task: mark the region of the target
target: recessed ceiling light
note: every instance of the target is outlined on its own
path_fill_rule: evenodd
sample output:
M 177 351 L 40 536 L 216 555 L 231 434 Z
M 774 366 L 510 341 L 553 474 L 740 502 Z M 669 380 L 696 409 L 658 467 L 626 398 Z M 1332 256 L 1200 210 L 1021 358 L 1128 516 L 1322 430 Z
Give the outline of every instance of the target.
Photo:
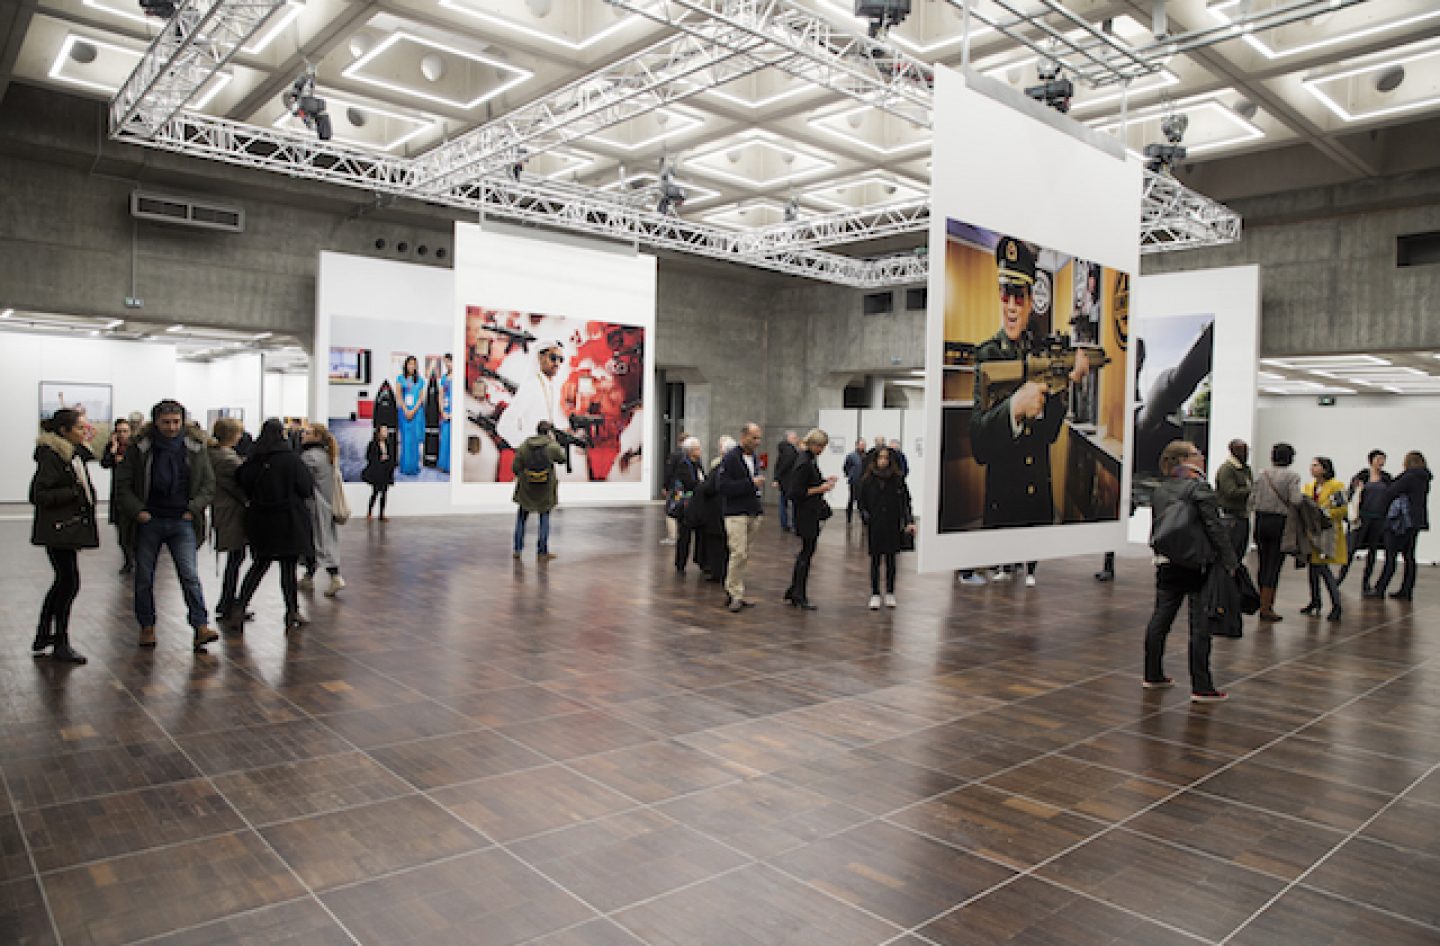
M 1392 56 L 1327 74 L 1316 75 L 1302 79 L 1302 86 L 1324 105 L 1346 122 L 1364 121 L 1432 107 L 1440 103 L 1440 92 L 1388 106 L 1352 111 L 1324 87 L 1360 76 L 1374 76 L 1373 85 L 1381 92 L 1393 91 L 1401 83 L 1397 82 L 1389 89 L 1381 89 L 1381 84 L 1390 74 L 1390 80 L 1394 81 L 1393 73 L 1398 72 L 1403 81 L 1405 71 L 1403 65 L 1426 60 L 1440 60 L 1440 45 L 1433 41 L 1428 41 L 1406 48 L 1412 52 L 1405 55 Z
M 556 34 L 476 8 L 464 0 L 440 0 L 440 6 L 508 30 L 575 51 L 583 50 L 604 40 L 639 21 L 641 17 L 619 7 L 614 7 L 612 13 L 621 18 L 615 23 L 577 42 Z
M 1384 93 L 1391 93 L 1405 81 L 1405 70 L 1403 66 L 1395 65 L 1381 73 L 1375 78 L 1375 87 L 1377 91 Z
M 333 136 L 335 141 L 363 147 L 388 151 L 396 149 L 435 128 L 439 120 L 426 115 L 408 114 L 326 93 L 327 106 L 333 113 L 342 111 L 351 127 L 358 128 L 368 125 L 368 117 L 373 115 L 402 124 L 398 134 L 389 140 L 378 142 L 338 133 Z M 298 132 L 304 128 L 302 122 L 287 110 L 281 112 L 272 124 L 275 128 L 288 128 Z
M 343 77 L 351 78 L 392 91 L 465 110 L 469 110 L 508 91 L 533 77 L 531 71 L 498 60 L 397 30 L 342 70 Z M 511 78 L 468 101 L 461 101 L 387 79 L 363 74 L 362 70 L 383 53 L 403 41 L 435 51 L 442 52 L 473 62 L 492 67 L 501 75 L 510 74 Z
M 1264 131 L 1221 101 L 1222 92 L 1213 92 L 1166 103 L 1161 103 L 1130 113 L 1123 122 L 1117 117 L 1089 123 L 1094 130 L 1105 133 L 1114 132 L 1124 127 L 1125 131 L 1136 130 L 1143 134 L 1142 124 L 1147 121 L 1158 120 L 1171 113 L 1190 112 L 1192 130 L 1196 113 L 1213 114 L 1224 123 L 1237 129 L 1235 134 L 1212 140 L 1187 145 L 1189 155 L 1195 155 L 1265 137 Z
M 1342 30 L 1314 41 L 1278 49 L 1273 48 L 1249 32 L 1243 36 L 1243 40 L 1269 59 L 1285 58 L 1327 47 L 1350 42 L 1373 35 L 1400 30 L 1420 22 L 1440 16 L 1440 6 L 1411 16 L 1383 22 L 1353 30 Z M 1229 11 L 1239 6 L 1244 0 L 1218 0 L 1207 7 L 1207 11 L 1216 19 L 1225 23 L 1233 22 Z
M 106 323 L 105 328 L 108 331 L 118 328 L 124 324 L 124 319 L 112 319 Z
M 1387 366 L 1393 363 L 1384 358 L 1368 354 L 1341 354 L 1336 355 L 1283 356 L 1261 359 L 1261 363 L 1275 367 L 1298 369 L 1309 368 L 1333 368 L 1337 369 L 1349 367 L 1377 366 Z
M 6 308 L 2 311 L 0 311 L 0 319 L 10 319 L 15 313 L 15 309 L 11 308 Z
M 166 328 L 166 333 L 174 333 L 182 331 L 185 327 L 181 324 L 175 324 Z

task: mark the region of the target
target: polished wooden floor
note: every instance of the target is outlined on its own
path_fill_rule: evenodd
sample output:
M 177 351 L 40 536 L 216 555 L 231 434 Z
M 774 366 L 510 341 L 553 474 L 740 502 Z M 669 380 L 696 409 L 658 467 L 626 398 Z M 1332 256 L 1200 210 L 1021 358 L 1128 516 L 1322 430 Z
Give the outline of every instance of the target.
M 822 540 L 811 585 L 822 609 L 808 615 L 780 606 L 794 544 L 768 522 L 750 586 L 762 605 L 734 616 L 721 609 L 718 586 L 674 574 L 655 508 L 558 513 L 549 565 L 510 559 L 508 517 L 354 523 L 342 529 L 345 592 L 306 600 L 311 627 L 287 639 L 275 579 L 267 580 L 246 633 L 193 655 L 174 576 L 161 562 L 159 648 L 137 652 L 128 594 L 113 547 L 87 554 L 73 637 L 92 662 L 76 669 L 30 658 L 27 650 L 49 571 L 24 522 L 1 522 L 4 648 L 0 655 L 0 944 L 536 944 L 540 946 L 959 946 L 963 944 L 1440 944 L 1440 581 L 1426 569 L 1414 604 L 1361 601 L 1352 583 L 1342 624 L 1299 618 L 1304 575 L 1285 573 L 1282 624 L 1216 643 L 1214 667 L 1232 702 L 1193 708 L 1185 690 L 1141 692 L 1138 656 L 1152 589 L 1144 560 L 1123 558 L 1118 583 L 1093 582 L 1094 560 L 1042 563 L 1038 587 L 957 588 L 946 576 L 901 575 L 899 610 L 870 613 L 861 537 L 834 521 Z M 1183 628 L 1173 641 L 1169 672 L 1184 679 Z M 218 582 L 209 552 L 201 557 L 211 604 Z

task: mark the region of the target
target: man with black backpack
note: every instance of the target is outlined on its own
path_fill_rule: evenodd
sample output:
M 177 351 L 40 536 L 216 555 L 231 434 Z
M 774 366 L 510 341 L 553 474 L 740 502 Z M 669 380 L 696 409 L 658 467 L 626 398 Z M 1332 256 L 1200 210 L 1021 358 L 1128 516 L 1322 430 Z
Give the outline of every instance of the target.
M 524 440 L 515 451 L 512 467 L 515 478 L 514 501 L 518 506 L 514 534 L 513 557 L 518 560 L 522 555 L 528 517 L 533 512 L 539 515 L 537 558 L 544 563 L 556 557 L 549 551 L 549 536 L 550 514 L 558 501 L 558 485 L 555 466 L 565 458 L 564 450 L 555 440 L 551 423 L 542 420 L 537 426 L 535 435 Z

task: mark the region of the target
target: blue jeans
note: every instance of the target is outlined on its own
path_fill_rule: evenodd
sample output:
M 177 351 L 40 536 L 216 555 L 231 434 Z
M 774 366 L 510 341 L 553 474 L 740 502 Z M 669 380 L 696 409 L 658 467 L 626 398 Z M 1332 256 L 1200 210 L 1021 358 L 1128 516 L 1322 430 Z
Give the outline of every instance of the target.
M 779 511 L 780 525 L 783 530 L 788 531 L 794 528 L 793 516 L 794 506 L 793 501 L 782 489 L 780 492 Z
M 153 627 L 156 622 L 154 591 L 155 570 L 161 547 L 168 547 L 185 597 L 188 623 L 194 628 L 205 626 L 208 619 L 196 563 L 197 543 L 194 524 L 188 520 L 152 518 L 149 522 L 137 524 L 135 538 L 135 610 L 137 619 L 142 627 Z
M 518 507 L 514 535 L 514 551 L 518 553 L 523 551 L 527 520 L 530 514 L 528 510 Z M 548 553 L 548 545 L 550 526 L 550 512 L 538 513 L 539 522 L 538 529 L 538 553 L 542 555 Z

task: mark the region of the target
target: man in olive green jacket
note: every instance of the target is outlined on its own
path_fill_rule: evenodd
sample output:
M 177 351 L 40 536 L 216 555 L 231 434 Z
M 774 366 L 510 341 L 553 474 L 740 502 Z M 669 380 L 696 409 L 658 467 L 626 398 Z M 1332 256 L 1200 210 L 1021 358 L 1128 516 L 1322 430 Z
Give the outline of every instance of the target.
M 550 421 L 542 421 L 537 425 L 536 434 L 526 439 L 515 451 L 512 467 L 515 477 L 514 501 L 518 507 L 514 534 L 513 557 L 519 559 L 522 555 L 528 517 L 532 512 L 539 515 L 537 559 L 545 563 L 555 557 L 549 550 L 549 536 L 550 514 L 558 501 L 558 480 L 555 465 L 565 460 L 565 451 L 556 441 Z
M 1248 465 L 1248 446 L 1243 440 L 1235 439 L 1229 443 L 1230 455 L 1216 473 L 1216 494 L 1223 521 L 1228 530 L 1237 559 L 1243 559 L 1249 544 L 1251 500 L 1254 484 L 1254 473 Z

